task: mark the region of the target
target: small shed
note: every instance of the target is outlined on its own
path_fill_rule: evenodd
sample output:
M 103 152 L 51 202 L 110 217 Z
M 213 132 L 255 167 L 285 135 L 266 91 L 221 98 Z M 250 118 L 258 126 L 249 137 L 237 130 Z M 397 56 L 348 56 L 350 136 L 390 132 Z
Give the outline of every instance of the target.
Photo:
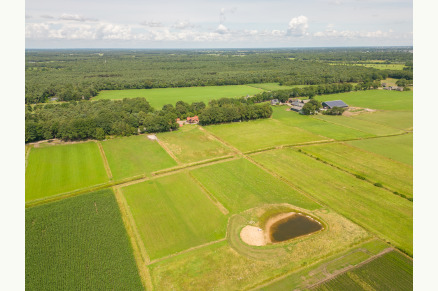
M 278 99 L 272 99 L 271 101 L 271 105 L 276 105 L 280 103 Z
M 330 109 L 334 107 L 346 108 L 349 106 L 341 100 L 336 100 L 334 101 L 326 101 L 322 103 L 323 108 Z

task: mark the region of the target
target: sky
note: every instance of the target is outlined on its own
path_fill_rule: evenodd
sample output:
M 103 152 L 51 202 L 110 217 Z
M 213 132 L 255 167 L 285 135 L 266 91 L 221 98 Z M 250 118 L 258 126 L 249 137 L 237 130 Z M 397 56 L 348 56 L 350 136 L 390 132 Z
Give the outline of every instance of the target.
M 413 42 L 413 0 L 276 0 L 270 1 L 248 0 L 208 0 L 170 1 L 128 0 L 122 1 L 106 0 L 25 0 L 25 48 L 251 48 L 296 47 L 357 46 L 411 46 Z

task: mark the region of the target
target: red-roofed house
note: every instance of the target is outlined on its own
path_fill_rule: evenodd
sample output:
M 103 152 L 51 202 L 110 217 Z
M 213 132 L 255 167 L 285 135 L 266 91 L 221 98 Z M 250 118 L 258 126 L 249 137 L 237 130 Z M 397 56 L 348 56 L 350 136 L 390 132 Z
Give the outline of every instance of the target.
M 193 116 L 195 117 L 187 117 L 187 123 L 194 124 L 200 123 L 199 122 L 199 120 L 198 116 Z

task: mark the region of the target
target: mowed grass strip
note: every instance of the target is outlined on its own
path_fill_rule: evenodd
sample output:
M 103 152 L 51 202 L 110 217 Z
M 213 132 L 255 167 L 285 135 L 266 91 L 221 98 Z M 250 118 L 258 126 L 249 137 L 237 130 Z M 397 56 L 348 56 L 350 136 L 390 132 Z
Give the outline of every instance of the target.
M 360 114 L 353 117 L 356 119 L 369 121 L 375 123 L 380 124 L 399 129 L 406 130 L 413 130 L 413 111 L 390 111 L 386 110 L 384 111 L 376 111 L 376 112 Z
M 26 252 L 26 270 L 25 275 L 26 289 L 33 290 L 144 290 L 138 272 L 132 251 L 113 192 L 108 189 L 26 209 L 25 226 Z
M 388 191 L 375 186 L 368 182 L 358 179 L 351 175 L 314 159 L 293 149 L 286 149 L 271 151 L 253 155 L 252 158 L 262 164 L 267 168 L 279 174 L 309 194 L 339 213 L 369 230 L 410 254 L 413 252 L 413 206 L 411 202 Z
M 312 133 L 336 140 L 341 140 L 350 139 L 371 137 L 376 135 L 366 132 L 362 131 L 352 128 L 328 122 L 315 118 L 311 116 L 303 115 L 293 111 L 286 111 L 286 109 L 290 107 L 282 106 L 274 106 L 273 109 L 273 114 L 272 118 L 277 120 L 286 125 L 297 127 Z
M 321 291 L 328 290 L 409 290 L 413 290 L 413 262 L 401 254 L 395 251 L 392 251 L 358 268 L 342 274 L 327 282 L 312 289 Z
M 233 146 L 244 152 L 256 150 L 275 146 L 295 144 L 323 140 L 327 138 L 319 136 L 299 128 L 285 125 L 278 121 L 273 119 L 261 119 L 244 122 L 239 122 L 226 124 L 206 126 L 203 128 L 207 130 Z
M 202 101 L 206 103 L 211 100 L 225 97 L 230 98 L 241 97 L 249 95 L 254 95 L 264 91 L 261 89 L 244 85 L 231 85 L 229 86 L 216 86 L 194 87 L 170 88 L 142 89 L 116 90 L 105 90 L 100 92 L 93 100 L 106 99 L 119 99 L 128 98 L 145 97 L 152 107 L 156 109 L 161 109 L 164 105 L 169 104 L 175 105 L 176 102 L 181 101 L 189 103 Z
M 98 146 L 95 142 L 88 142 L 66 145 L 48 146 L 40 148 L 33 148 L 29 154 L 25 180 L 26 185 L 25 196 L 26 201 L 42 198 L 83 188 L 107 182 L 108 179 L 100 152 Z
M 245 159 L 240 159 L 213 165 L 197 169 L 190 172 L 231 212 L 236 213 L 264 204 L 275 203 L 289 203 L 303 208 L 312 210 L 320 207 L 317 203 L 293 189 L 284 182 L 274 177 L 254 164 Z
M 162 133 L 158 134 L 157 136 L 161 142 L 165 144 L 168 149 L 175 155 L 180 162 L 185 163 L 191 163 L 204 160 L 228 155 L 233 153 L 231 149 L 227 147 L 214 138 L 210 136 L 205 132 L 200 130 L 197 125 L 185 125 L 180 127 L 178 131 Z
M 405 91 L 401 92 L 397 91 L 381 90 L 366 90 L 364 91 L 359 91 L 333 94 L 317 96 L 315 98 L 320 101 L 342 100 L 350 106 L 367 108 L 385 110 L 413 110 L 413 91 Z
M 412 167 L 405 164 L 387 158 L 346 144 L 338 143 L 332 143 L 334 144 L 314 145 L 300 147 L 303 151 L 348 171 L 355 174 L 361 175 L 376 183 L 381 183 L 386 187 L 412 198 L 413 190 L 413 171 Z
M 121 188 L 124 194 L 147 252 L 151 260 L 159 258 L 225 237 L 227 219 L 213 203 L 193 179 L 186 172 L 184 172 Z
M 373 139 L 351 141 L 347 142 L 349 144 L 367 151 L 369 151 L 386 157 L 412 166 L 413 164 L 413 134 L 407 134 L 403 135 L 388 137 L 384 137 Z
M 144 135 L 138 135 L 140 136 L 135 136 L 111 139 L 106 141 L 101 142 L 115 181 L 125 178 L 143 174 L 148 175 L 152 172 L 163 169 L 172 167 L 177 165 L 176 161 L 172 159 L 166 151 L 161 147 L 157 141 L 150 140 Z

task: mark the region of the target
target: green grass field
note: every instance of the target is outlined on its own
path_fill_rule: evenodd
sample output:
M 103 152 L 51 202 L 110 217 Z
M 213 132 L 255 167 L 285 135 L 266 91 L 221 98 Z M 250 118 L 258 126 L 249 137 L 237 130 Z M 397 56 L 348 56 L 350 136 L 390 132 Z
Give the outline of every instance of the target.
M 124 194 L 146 249 L 147 253 L 151 260 L 170 255 L 177 252 L 225 237 L 227 218 L 212 202 L 195 181 L 186 172 L 163 177 L 122 188 Z
M 104 166 L 102 158 L 96 143 L 91 142 L 53 146 L 48 146 L 40 148 L 32 148 L 29 155 L 25 179 L 26 186 L 25 197 L 26 202 L 32 200 L 46 197 L 75 190 L 107 182 L 108 178 Z
M 25 222 L 26 257 L 25 274 L 26 289 L 31 290 L 144 290 L 137 269 L 130 242 L 126 233 L 114 195 L 111 190 L 104 190 L 26 209 Z
M 289 107 L 283 106 L 277 106 L 273 108 L 273 114 L 272 118 L 277 120 L 287 125 L 297 127 L 317 135 L 319 135 L 338 140 L 343 140 L 347 139 L 360 138 L 371 137 L 375 135 L 373 134 L 345 126 L 336 124 L 329 122 L 310 116 L 302 115 L 296 112 L 292 111 L 285 111 Z
M 203 127 L 207 130 L 238 149 L 244 152 L 276 146 L 302 143 L 327 139 L 327 138 L 320 136 L 296 127 L 288 126 L 274 119 L 261 119 L 245 122 L 240 122 L 225 124 L 207 126 Z
M 378 124 L 388 126 L 394 128 L 405 130 L 413 130 L 413 111 L 409 110 L 410 111 L 378 111 L 371 113 L 367 113 L 354 116 L 355 119 L 366 120 Z
M 350 106 L 384 110 L 413 110 L 413 91 L 408 91 L 400 92 L 396 91 L 378 90 L 367 90 L 365 91 L 360 91 L 316 96 L 315 99 L 322 101 L 338 100 L 342 100 Z
M 395 251 L 392 251 L 356 269 L 346 272 L 323 284 L 311 290 L 367 290 L 413 290 L 413 262 L 401 254 Z
M 309 86 L 307 85 L 295 85 L 291 86 L 281 85 L 278 83 L 257 83 L 255 84 L 248 84 L 248 86 L 249 86 L 262 89 L 268 91 L 284 90 L 296 88 L 301 88 Z
M 403 64 L 358 64 L 359 66 L 363 66 L 377 69 L 382 70 L 404 70 L 402 69 L 406 66 Z
M 411 202 L 392 193 L 325 164 L 293 149 L 282 149 L 253 155 L 252 158 L 259 162 L 274 172 L 279 174 L 306 192 L 334 210 L 392 243 L 396 246 L 411 254 L 413 250 L 413 206 Z
M 140 136 L 135 136 L 111 139 L 106 141 L 101 142 L 111 170 L 114 180 L 119 180 L 125 178 L 143 174 L 148 175 L 152 172 L 159 170 L 176 166 L 177 164 L 158 143 L 159 142 L 149 140 L 145 135 L 138 135 Z
M 312 210 L 320 207 L 318 204 L 293 189 L 285 183 L 275 178 L 246 159 L 241 159 L 217 164 L 197 169 L 190 172 L 232 213 L 237 213 L 267 203 L 289 203 L 304 208 Z
M 183 101 L 189 103 L 202 101 L 207 104 L 211 100 L 225 97 L 230 98 L 247 96 L 247 94 L 251 96 L 264 91 L 254 87 L 243 85 L 232 85 L 230 86 L 217 86 L 195 87 L 171 88 L 143 89 L 115 90 L 105 90 L 100 92 L 93 100 L 106 99 L 117 99 L 141 97 L 145 97 L 152 107 L 156 109 L 161 109 L 163 105 L 170 104 L 174 105 L 179 101 Z
M 408 197 L 412 197 L 413 191 L 413 172 L 411 167 L 403 163 L 397 162 L 392 160 L 358 148 L 344 144 L 337 143 L 332 144 L 316 145 L 300 147 L 303 151 L 348 171 L 351 173 L 362 175 L 375 183 L 380 182 L 386 187 L 394 191 L 404 194 Z
M 214 138 L 210 136 L 205 132 L 201 131 L 197 125 L 185 125 L 180 127 L 178 131 L 172 132 L 161 133 L 157 135 L 160 141 L 165 144 L 168 149 L 174 154 L 181 163 L 190 163 L 228 155 L 232 153 L 232 151 Z
M 373 139 L 362 140 L 352 141 L 348 142 L 348 144 L 355 146 L 364 150 L 372 152 L 386 157 L 409 165 L 413 165 L 413 134 L 402 135 L 389 137 L 384 137 Z

